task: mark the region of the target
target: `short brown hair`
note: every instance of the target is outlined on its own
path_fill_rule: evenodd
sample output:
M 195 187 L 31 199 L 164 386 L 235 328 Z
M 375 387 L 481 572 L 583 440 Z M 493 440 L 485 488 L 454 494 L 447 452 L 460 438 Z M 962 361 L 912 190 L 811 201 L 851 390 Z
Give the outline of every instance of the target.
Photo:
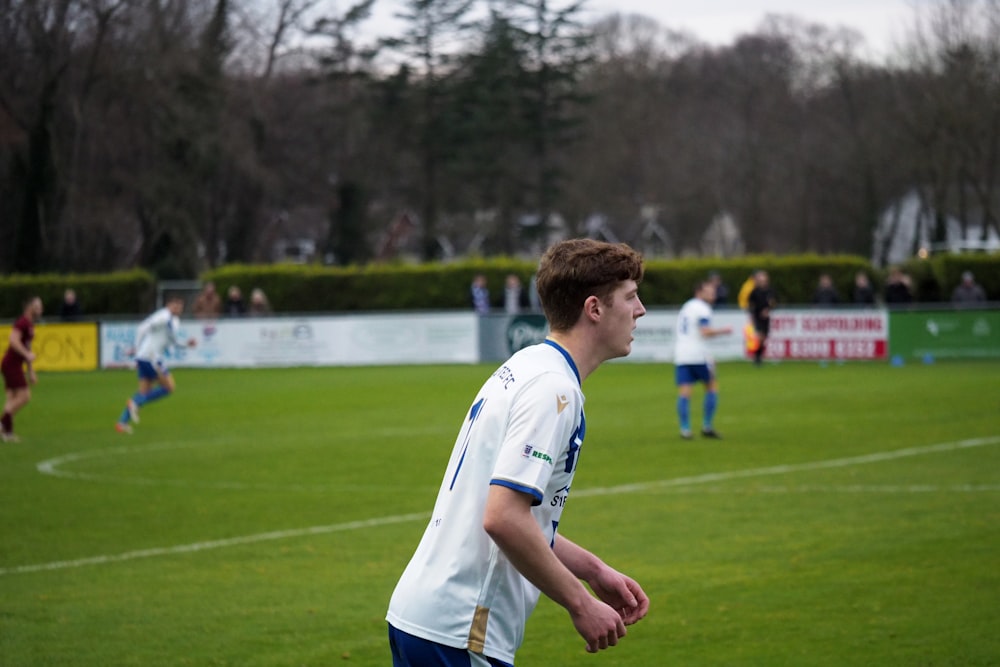
M 579 318 L 585 302 L 590 296 L 595 296 L 606 302 L 611 293 L 623 282 L 629 280 L 641 282 L 643 275 L 642 256 L 626 244 L 615 244 L 589 239 L 573 239 L 553 244 L 541 258 L 536 278 L 536 285 L 540 301 L 550 327 L 554 331 L 565 331 L 573 327 Z

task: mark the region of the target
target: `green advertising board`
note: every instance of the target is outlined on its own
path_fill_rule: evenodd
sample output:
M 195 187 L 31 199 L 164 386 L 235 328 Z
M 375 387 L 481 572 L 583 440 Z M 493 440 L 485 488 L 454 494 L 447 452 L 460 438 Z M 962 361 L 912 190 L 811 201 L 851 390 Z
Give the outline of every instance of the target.
M 889 352 L 894 357 L 928 359 L 1000 359 L 1000 310 L 969 310 L 889 311 Z

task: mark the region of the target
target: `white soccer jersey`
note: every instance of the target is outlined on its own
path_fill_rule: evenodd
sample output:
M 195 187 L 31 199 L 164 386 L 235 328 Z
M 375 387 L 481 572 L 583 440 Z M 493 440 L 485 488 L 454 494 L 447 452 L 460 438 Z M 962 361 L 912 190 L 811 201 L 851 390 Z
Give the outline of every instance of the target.
M 167 307 L 163 307 L 148 317 L 139 325 L 136 335 L 136 359 L 151 362 L 161 361 L 168 347 L 182 344 L 176 339 L 180 325 L 179 319 Z
M 444 645 L 471 650 L 513 664 L 515 652 L 522 642 L 524 626 L 539 597 L 539 591 L 518 572 L 483 529 L 483 516 L 490 484 L 500 484 L 532 495 L 535 499 L 532 513 L 551 545 L 568 496 L 585 433 L 584 400 L 577 371 L 569 355 L 560 346 L 548 341 L 519 350 L 485 382 L 467 415 L 452 452 L 429 525 L 393 593 L 386 619 L 397 629 Z
M 680 310 L 678 315 L 675 334 L 675 345 L 674 364 L 679 365 L 686 365 L 710 363 L 711 359 L 707 344 L 707 340 L 701 333 L 701 327 L 710 326 L 713 312 L 711 306 L 705 301 L 699 298 L 692 298 L 685 303 Z

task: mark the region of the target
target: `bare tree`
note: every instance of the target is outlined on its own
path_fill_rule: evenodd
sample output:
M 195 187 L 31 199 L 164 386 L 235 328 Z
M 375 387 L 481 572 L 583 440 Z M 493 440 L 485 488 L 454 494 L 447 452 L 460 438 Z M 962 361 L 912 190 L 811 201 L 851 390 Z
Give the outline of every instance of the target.
M 990 228 L 998 231 L 997 217 L 1000 182 L 1000 83 L 995 75 L 1000 69 L 1000 3 L 995 0 L 950 0 L 918 14 L 914 30 L 905 48 L 912 70 L 902 76 L 896 109 L 908 132 L 918 158 L 915 168 L 915 176 L 936 213 L 932 242 L 943 243 L 946 239 L 947 216 L 951 213 L 959 219 L 966 243 L 985 240 Z M 972 219 L 980 223 L 980 238 L 965 238 Z
M 0 7 L 2 14 L 0 41 L 4 54 L 0 61 L 0 110 L 12 139 L 4 152 L 8 177 L 3 199 L 8 202 L 3 215 L 10 221 L 2 227 L 10 230 L 3 248 L 8 249 L 5 264 L 16 271 L 33 271 L 52 265 L 47 242 L 48 231 L 57 226 L 64 201 L 66 185 L 59 174 L 56 155 L 61 137 L 57 127 L 59 114 L 64 105 L 66 81 L 71 66 L 75 44 L 74 26 L 84 7 L 74 0 L 5 0 Z

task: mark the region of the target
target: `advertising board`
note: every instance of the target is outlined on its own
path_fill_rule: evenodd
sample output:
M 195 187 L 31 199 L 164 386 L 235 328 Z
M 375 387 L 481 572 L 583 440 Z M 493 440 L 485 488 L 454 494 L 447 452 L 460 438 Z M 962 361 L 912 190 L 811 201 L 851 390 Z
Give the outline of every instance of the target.
M 476 317 L 473 313 L 441 314 L 430 313 L 317 317 L 287 317 L 205 320 L 183 320 L 179 339 L 195 338 L 197 345 L 191 349 L 179 348 L 171 350 L 167 357 L 168 365 L 183 367 L 341 366 L 350 365 L 472 363 L 478 361 L 478 333 Z M 135 333 L 139 322 L 104 324 L 101 331 L 101 368 L 130 367 L 134 361 Z
M 777 311 L 772 315 L 770 334 L 765 354 L 766 359 L 837 360 L 875 360 L 888 358 L 889 323 L 886 311 L 876 309 L 854 310 L 828 309 L 790 309 Z
M 33 366 L 36 371 L 46 372 L 51 371 L 84 371 L 97 369 L 98 363 L 98 323 L 40 323 L 35 326 L 35 335 L 32 345 L 32 351 L 37 355 Z M 8 325 L 0 325 L 0 339 L 2 348 L 6 350 L 12 326 Z
M 1000 358 L 1000 310 L 942 310 L 920 311 L 893 311 L 889 314 L 890 326 L 890 347 L 893 355 L 905 359 L 909 358 L 926 359 L 996 359 Z

